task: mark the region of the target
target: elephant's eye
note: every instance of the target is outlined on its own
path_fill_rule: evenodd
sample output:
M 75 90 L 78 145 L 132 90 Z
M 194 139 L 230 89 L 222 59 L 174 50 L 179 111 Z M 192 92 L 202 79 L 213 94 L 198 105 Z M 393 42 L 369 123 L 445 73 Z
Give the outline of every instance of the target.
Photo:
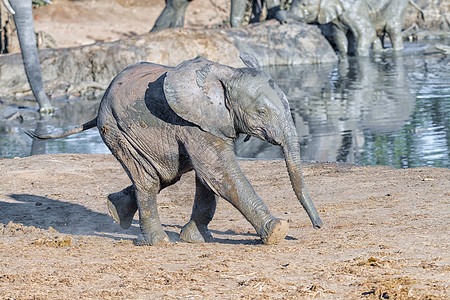
M 266 109 L 263 108 L 258 110 L 258 114 L 261 116 L 266 116 L 267 114 L 267 113 Z

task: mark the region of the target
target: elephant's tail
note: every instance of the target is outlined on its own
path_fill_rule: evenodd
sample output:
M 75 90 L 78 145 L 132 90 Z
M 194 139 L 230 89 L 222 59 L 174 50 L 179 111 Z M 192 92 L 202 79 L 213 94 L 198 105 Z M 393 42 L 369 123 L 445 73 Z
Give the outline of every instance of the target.
M 409 2 L 412 6 L 418 10 L 421 16 L 422 21 L 425 21 L 424 13 L 422 8 L 416 3 L 412 0 L 409 0 Z
M 29 136 L 34 139 L 44 140 L 49 139 L 56 139 L 63 138 L 69 136 L 73 134 L 79 133 L 97 126 L 97 118 L 94 118 L 94 119 L 88 122 L 81 125 L 75 127 L 67 131 L 57 134 L 43 135 L 39 135 L 34 132 L 30 131 L 29 131 L 24 132 Z

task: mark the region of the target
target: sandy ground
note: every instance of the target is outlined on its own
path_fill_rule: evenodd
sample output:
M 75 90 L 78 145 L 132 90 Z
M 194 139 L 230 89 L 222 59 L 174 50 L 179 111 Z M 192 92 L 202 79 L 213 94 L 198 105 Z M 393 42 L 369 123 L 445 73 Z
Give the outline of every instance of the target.
M 34 11 L 35 17 L 35 30 L 44 32 L 51 35 L 58 47 L 70 47 L 90 44 L 97 42 L 113 41 L 118 39 L 146 33 L 150 31 L 164 7 L 165 0 L 52 0 L 53 4 L 38 8 Z M 207 28 L 220 26 L 227 23 L 230 7 L 229 0 L 195 0 L 188 6 L 185 19 L 185 27 L 198 28 Z
M 234 207 L 220 198 L 216 215 L 210 226 L 214 239 L 212 243 L 190 244 L 179 241 L 179 230 L 189 219 L 194 193 L 194 180 L 192 172 L 185 175 L 179 183 L 162 191 L 159 197 L 159 209 L 164 227 L 172 242 L 166 246 L 137 247 L 132 241 L 139 231 L 137 218 L 129 230 L 122 230 L 107 213 L 106 196 L 127 186 L 130 182 L 118 163 L 111 155 L 62 154 L 0 160 L 2 179 L 0 183 L 0 299 L 72 299 L 76 298 L 177 299 L 297 299 L 308 298 L 333 299 L 446 299 L 450 297 L 449 283 L 450 273 L 449 231 L 450 209 L 450 169 L 422 168 L 402 170 L 380 167 L 311 163 L 304 166 L 306 184 L 325 225 L 321 230 L 314 230 L 291 188 L 283 161 L 240 161 L 242 169 L 274 215 L 290 220 L 290 230 L 287 238 L 279 245 L 267 246 L 262 244 L 251 226 Z
M 129 181 L 124 172 L 111 155 L 77 155 L 67 154 L 0 160 L 1 179 L 0 189 L 0 299 L 73 299 L 78 298 L 103 299 L 241 299 L 449 299 L 450 265 L 449 239 L 450 201 L 450 170 L 433 168 L 398 170 L 382 167 L 364 167 L 330 164 L 307 164 L 304 168 L 306 184 L 325 225 L 322 229 L 314 231 L 307 216 L 295 198 L 283 162 L 279 161 L 240 162 L 255 189 L 276 216 L 291 220 L 289 235 L 280 245 L 263 246 L 249 223 L 226 200 L 220 199 L 216 215 L 210 226 L 215 241 L 205 244 L 189 244 L 179 241 L 180 228 L 188 221 L 193 200 L 194 186 L 193 174 L 188 174 L 178 183 L 160 194 L 159 208 L 163 224 L 173 242 L 165 246 L 135 247 L 132 241 L 139 231 L 137 218 L 129 231 L 122 230 L 107 213 L 106 196 L 127 186 Z M 83 45 L 98 41 L 108 41 L 149 31 L 163 7 L 163 1 L 152 0 L 84 1 L 53 0 L 54 5 L 36 10 L 36 28 L 50 33 L 60 47 Z M 185 23 L 189 26 L 218 26 L 227 18 L 228 1 L 195 0 L 188 11 Z

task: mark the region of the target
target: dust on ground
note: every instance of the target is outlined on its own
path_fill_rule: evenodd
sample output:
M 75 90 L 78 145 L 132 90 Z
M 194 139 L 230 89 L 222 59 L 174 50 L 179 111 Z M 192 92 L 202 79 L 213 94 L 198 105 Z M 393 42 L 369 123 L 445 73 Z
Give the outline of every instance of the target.
M 111 155 L 89 154 L 59 154 L 0 160 L 2 179 L 0 185 L 0 298 L 27 299 L 110 298 L 167 299 L 215 298 L 224 299 L 296 299 L 309 298 L 334 299 L 448 299 L 450 271 L 449 237 L 450 169 L 422 168 L 399 170 L 390 168 L 318 163 L 307 163 L 303 168 L 307 187 L 325 225 L 320 231 L 314 229 L 292 190 L 283 161 L 241 161 L 240 165 L 257 192 L 264 200 L 274 215 L 291 220 L 288 237 L 278 245 L 267 246 L 262 244 L 251 226 L 236 209 L 220 198 L 216 214 L 210 226 L 214 239 L 211 243 L 191 244 L 180 241 L 179 232 L 189 219 L 194 197 L 195 183 L 192 172 L 185 175 L 179 183 L 162 191 L 158 199 L 162 223 L 171 240 L 167 246 L 135 247 L 132 241 L 139 232 L 137 216 L 130 230 L 122 230 L 107 213 L 106 196 L 127 187 L 130 182 L 120 165 Z

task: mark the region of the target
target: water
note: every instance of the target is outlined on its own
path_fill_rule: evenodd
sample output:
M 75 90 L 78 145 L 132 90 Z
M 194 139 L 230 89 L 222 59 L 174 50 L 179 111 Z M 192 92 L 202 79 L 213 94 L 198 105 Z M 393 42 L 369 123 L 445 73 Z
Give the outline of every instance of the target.
M 407 48 L 399 56 L 389 52 L 369 58 L 354 58 L 332 65 L 266 68 L 268 72 L 275 78 L 290 100 L 291 110 L 300 138 L 303 160 L 314 161 L 346 162 L 368 165 L 389 165 L 398 168 L 406 168 L 424 166 L 432 166 L 450 168 L 450 58 L 442 54 L 433 53 L 433 47 L 419 44 L 407 44 Z M 241 137 L 237 144 L 236 151 L 239 156 L 265 159 L 282 157 L 281 150 L 254 139 L 250 140 L 247 146 Z
M 369 58 L 352 58 L 335 64 L 315 66 L 311 65 L 288 67 L 271 67 L 266 69 L 278 83 L 289 99 L 292 113 L 299 135 L 303 160 L 357 163 L 367 165 L 388 165 L 400 168 L 431 166 L 450 168 L 450 58 L 441 53 L 437 53 L 432 46 L 417 44 L 406 44 L 406 49 L 397 55 L 389 52 Z M 46 132 L 57 132 L 86 121 L 95 116 L 99 101 L 78 100 L 60 104 L 56 115 L 49 120 L 35 121 L 32 113 L 21 122 L 17 120 L 0 122 L 0 157 L 23 157 L 33 154 L 52 153 L 109 153 L 95 129 L 60 140 L 33 143 L 23 132 L 31 129 Z M 253 138 L 244 143 L 242 137 L 236 142 L 236 154 L 242 158 L 265 159 L 278 159 L 284 157 L 280 148 Z

